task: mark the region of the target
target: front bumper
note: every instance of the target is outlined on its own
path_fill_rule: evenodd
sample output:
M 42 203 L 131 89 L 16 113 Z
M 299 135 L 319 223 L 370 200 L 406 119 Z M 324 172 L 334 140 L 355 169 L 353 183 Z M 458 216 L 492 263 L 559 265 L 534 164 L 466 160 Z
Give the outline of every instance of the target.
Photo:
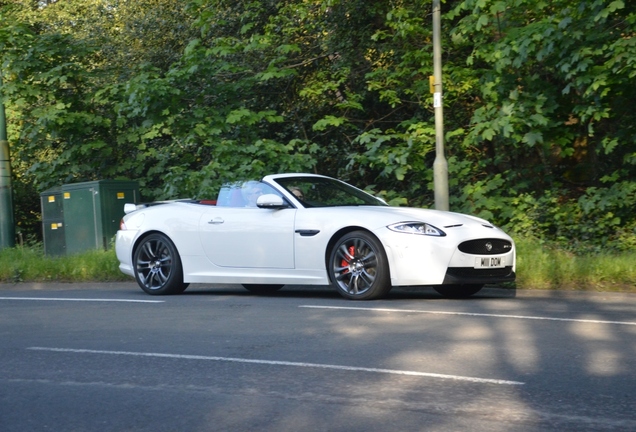
M 378 230 L 377 234 L 384 243 L 390 264 L 392 286 L 440 285 L 444 284 L 489 284 L 515 281 L 516 253 L 514 242 L 511 238 L 501 231 L 483 227 L 481 231 L 473 229 L 450 231 L 446 237 L 432 237 L 395 233 L 388 230 Z M 481 268 L 480 263 L 486 260 L 496 260 L 502 265 L 492 268 Z

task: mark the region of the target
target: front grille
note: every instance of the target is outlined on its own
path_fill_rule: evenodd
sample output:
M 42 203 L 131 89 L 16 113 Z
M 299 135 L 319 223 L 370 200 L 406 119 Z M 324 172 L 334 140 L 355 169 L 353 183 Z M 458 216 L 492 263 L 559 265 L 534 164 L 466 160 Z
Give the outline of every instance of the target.
M 464 242 L 459 245 L 458 248 L 461 252 L 477 255 L 495 255 L 507 253 L 512 250 L 512 244 L 510 241 L 499 239 L 478 239 Z

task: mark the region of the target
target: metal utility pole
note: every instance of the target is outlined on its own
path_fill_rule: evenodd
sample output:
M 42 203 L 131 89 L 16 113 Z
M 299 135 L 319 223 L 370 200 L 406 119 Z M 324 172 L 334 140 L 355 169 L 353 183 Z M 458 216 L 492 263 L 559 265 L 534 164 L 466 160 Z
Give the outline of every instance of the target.
M 3 100 L 0 94 L 0 250 L 6 248 L 15 246 L 15 230 L 12 191 L 9 145 L 8 146 L 6 127 L 6 120 Z M 0 74 L 0 90 L 2 87 L 2 78 Z
M 435 209 L 449 211 L 448 165 L 444 153 L 443 107 L 442 85 L 441 44 L 441 11 L 440 0 L 433 0 L 433 38 L 434 72 L 433 82 L 436 143 L 436 157 L 433 165 L 434 173 L 434 185 Z

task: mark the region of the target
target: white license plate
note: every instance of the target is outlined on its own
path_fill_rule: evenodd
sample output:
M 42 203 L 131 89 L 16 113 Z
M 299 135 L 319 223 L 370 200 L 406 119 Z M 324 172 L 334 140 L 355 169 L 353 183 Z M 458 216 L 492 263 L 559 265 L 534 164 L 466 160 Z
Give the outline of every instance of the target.
M 505 267 L 505 257 L 480 257 L 475 258 L 475 262 L 474 269 L 495 268 L 501 268 Z

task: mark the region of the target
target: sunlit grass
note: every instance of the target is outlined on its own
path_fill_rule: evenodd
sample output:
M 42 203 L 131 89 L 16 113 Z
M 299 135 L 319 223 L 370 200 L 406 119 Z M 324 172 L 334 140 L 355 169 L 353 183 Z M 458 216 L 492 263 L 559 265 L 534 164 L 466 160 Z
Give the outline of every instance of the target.
M 535 240 L 527 239 L 517 239 L 517 288 L 526 289 L 558 289 L 581 290 L 614 291 L 629 291 L 636 292 L 636 252 L 611 253 L 579 256 L 567 251 L 553 247 L 546 246 Z
M 619 254 L 600 254 L 592 256 L 579 256 L 558 248 L 546 246 L 538 241 L 529 239 L 516 239 L 517 247 L 517 275 L 516 288 L 521 289 L 555 289 L 605 291 L 623 291 L 636 292 L 636 252 L 626 252 Z M 27 247 L 18 247 L 0 250 L 0 282 L 32 282 L 55 281 L 59 282 L 118 281 L 128 281 L 133 280 L 119 271 L 117 259 L 113 250 L 103 251 L 97 250 L 71 256 L 53 257 L 44 255 L 41 245 Z
M 19 247 L 0 250 L 0 282 L 55 281 L 63 282 L 108 281 L 131 280 L 119 271 L 117 259 L 113 250 L 106 251 L 98 250 L 85 252 L 77 255 L 56 257 L 44 255 L 41 245 L 33 247 Z

